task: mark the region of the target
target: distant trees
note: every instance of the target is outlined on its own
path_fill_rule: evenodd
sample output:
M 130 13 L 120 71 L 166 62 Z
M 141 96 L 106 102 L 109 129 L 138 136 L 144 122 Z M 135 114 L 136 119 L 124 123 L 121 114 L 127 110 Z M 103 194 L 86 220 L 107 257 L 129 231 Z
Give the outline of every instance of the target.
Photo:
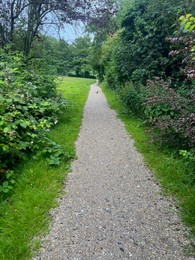
M 75 43 L 71 45 L 72 51 L 72 59 L 73 60 L 69 61 L 69 65 L 71 68 L 69 75 L 80 77 L 85 77 L 87 78 L 92 77 L 94 76 L 91 64 L 90 63 L 91 44 L 91 40 L 89 36 L 84 36 L 86 37 L 81 37 L 75 40 Z
M 37 67 L 44 66 L 46 63 L 49 71 L 55 75 L 61 75 L 79 77 L 85 77 L 89 78 L 94 77 L 94 73 L 91 64 L 91 44 L 92 46 L 91 40 L 89 36 L 85 36 L 77 38 L 74 42 L 70 44 L 65 41 L 61 39 L 57 39 L 52 37 L 41 35 L 39 41 L 34 41 L 33 46 L 30 53 L 31 57 L 31 62 L 35 63 Z

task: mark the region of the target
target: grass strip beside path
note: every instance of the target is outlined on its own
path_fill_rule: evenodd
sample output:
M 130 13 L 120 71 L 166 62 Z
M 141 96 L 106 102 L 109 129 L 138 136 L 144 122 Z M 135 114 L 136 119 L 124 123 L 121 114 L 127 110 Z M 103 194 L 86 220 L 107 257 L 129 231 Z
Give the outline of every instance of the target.
M 124 112 L 124 108 L 122 103 L 116 93 L 108 88 L 102 85 L 102 89 L 107 98 L 110 107 L 116 111 L 118 115 L 124 123 L 128 132 L 132 137 L 135 141 L 135 145 L 138 151 L 142 153 L 145 159 L 146 164 L 153 172 L 157 181 L 159 181 L 165 192 L 170 195 L 173 195 L 176 200 L 177 205 L 180 207 L 181 216 L 183 221 L 191 228 L 192 232 L 192 238 L 195 234 L 195 185 L 190 181 L 192 176 L 192 171 L 188 170 L 183 160 L 174 157 L 174 156 L 171 152 L 164 152 L 159 149 L 155 145 L 150 142 L 149 137 L 146 133 L 144 129 L 144 123 L 138 119 L 130 116 Z
M 6 201 L 0 203 L 0 260 L 15 260 L 29 259 L 32 255 L 32 252 L 40 247 L 40 241 L 33 238 L 43 235 L 48 229 L 49 218 L 48 210 L 56 206 L 56 198 L 62 190 L 64 179 L 70 166 L 70 160 L 74 157 L 75 149 L 74 143 L 77 138 L 81 124 L 83 108 L 87 98 L 90 84 L 94 83 L 94 80 L 71 78 L 60 78 L 59 90 L 70 101 L 70 107 L 67 112 L 65 112 L 61 119 L 61 122 L 53 129 L 49 135 L 50 138 L 55 141 L 63 147 L 67 160 L 66 162 L 62 162 L 60 166 L 53 168 L 49 167 L 47 161 L 43 159 L 36 161 L 30 159 L 19 166 L 16 171 L 17 181 L 16 185 L 12 194 Z

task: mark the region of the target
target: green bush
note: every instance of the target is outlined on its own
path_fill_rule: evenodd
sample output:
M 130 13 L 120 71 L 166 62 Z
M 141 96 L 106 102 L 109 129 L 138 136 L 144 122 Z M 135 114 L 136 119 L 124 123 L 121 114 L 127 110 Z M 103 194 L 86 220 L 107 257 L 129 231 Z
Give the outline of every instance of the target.
M 30 152 L 34 152 L 42 149 L 51 150 L 51 146 L 55 147 L 50 155 L 53 159 L 53 154 L 57 157 L 61 156 L 62 152 L 59 146 L 56 152 L 56 144 L 48 140 L 46 133 L 53 126 L 57 124 L 59 115 L 62 110 L 66 109 L 67 103 L 56 91 L 56 85 L 53 77 L 48 75 L 45 70 L 39 71 L 26 62 L 25 58 L 20 53 L 13 53 L 0 50 L 0 159 L 0 169 L 1 173 L 0 181 L 6 182 L 6 174 L 7 170 L 12 168 L 18 160 L 24 159 Z M 56 159 L 56 164 L 58 164 L 58 160 Z
M 136 69 L 132 74 L 132 83 L 133 81 L 134 85 L 141 84 L 139 83 L 144 84 L 145 84 L 147 79 L 148 77 L 149 79 L 149 72 L 148 74 L 147 70 L 143 69 Z
M 145 102 L 147 95 L 147 88 L 143 86 L 136 87 L 130 83 L 124 87 L 119 90 L 119 94 L 120 98 L 125 106 L 127 112 L 135 115 L 140 118 L 145 118 Z
M 153 132 L 156 136 L 158 140 L 165 144 L 172 146 L 178 147 L 181 149 L 192 149 L 195 144 L 195 122 L 194 103 L 195 93 L 194 89 L 188 90 L 177 90 L 170 88 L 170 83 L 167 83 L 159 79 L 154 80 L 156 81 L 148 81 L 148 94 L 147 98 L 145 102 L 145 114 L 149 124 L 152 128 Z

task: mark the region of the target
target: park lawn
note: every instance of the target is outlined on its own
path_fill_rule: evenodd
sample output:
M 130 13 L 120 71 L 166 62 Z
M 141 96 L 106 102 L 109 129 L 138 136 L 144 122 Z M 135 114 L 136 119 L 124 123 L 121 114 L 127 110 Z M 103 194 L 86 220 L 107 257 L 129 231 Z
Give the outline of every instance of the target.
M 50 208 L 57 206 L 56 198 L 63 193 L 63 182 L 66 177 L 68 171 L 70 171 L 70 164 L 72 159 L 75 158 L 75 141 L 77 138 L 81 124 L 83 108 L 87 98 L 90 86 L 95 80 L 63 77 L 58 79 L 58 86 L 59 90 L 69 101 L 68 109 L 61 117 L 61 121 L 49 134 L 50 138 L 62 146 L 65 153 L 65 156 L 59 167 L 49 167 L 48 163 L 45 159 L 33 160 L 30 158 L 19 165 L 16 170 L 16 184 L 12 193 L 6 200 L 0 202 L 0 260 L 30 259 L 40 246 L 40 237 L 44 235 L 48 230 L 50 218 L 49 213 Z

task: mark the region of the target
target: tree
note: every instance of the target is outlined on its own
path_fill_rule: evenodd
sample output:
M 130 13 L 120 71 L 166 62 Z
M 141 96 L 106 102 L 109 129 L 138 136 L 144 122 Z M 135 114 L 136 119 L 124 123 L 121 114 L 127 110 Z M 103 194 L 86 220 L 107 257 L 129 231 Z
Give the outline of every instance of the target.
M 72 48 L 70 44 L 69 44 L 65 41 L 61 39 L 57 39 L 52 37 L 46 36 L 41 35 L 40 40 L 38 41 L 34 41 L 30 53 L 30 57 L 34 57 L 33 60 L 37 59 L 37 63 L 39 60 L 41 64 L 43 63 L 47 64 L 51 72 L 56 75 L 68 75 L 68 74 L 70 70 L 70 62 L 72 61 L 73 57 Z
M 84 36 L 86 37 L 81 37 L 75 40 L 75 42 L 70 46 L 72 50 L 72 60 L 69 61 L 71 69 L 69 75 L 80 77 L 87 77 L 85 78 L 94 77 L 92 67 L 90 63 L 90 56 L 91 44 L 91 40 L 89 36 Z
M 18 28 L 22 28 L 22 31 L 25 32 L 24 39 L 24 53 L 28 55 L 34 39 L 38 37 L 39 33 L 44 26 L 50 24 L 58 26 L 61 26 L 65 23 L 71 23 L 78 20 L 86 22 L 97 23 L 97 21 L 102 20 L 106 17 L 113 14 L 113 8 L 110 7 L 114 4 L 112 0 L 102 0 L 100 4 L 98 0 L 65 0 L 67 1 L 59 0 L 2 0 L 0 3 L 0 32 L 1 40 L 0 45 L 3 46 L 9 42 L 13 42 L 13 38 L 15 33 L 17 32 Z

